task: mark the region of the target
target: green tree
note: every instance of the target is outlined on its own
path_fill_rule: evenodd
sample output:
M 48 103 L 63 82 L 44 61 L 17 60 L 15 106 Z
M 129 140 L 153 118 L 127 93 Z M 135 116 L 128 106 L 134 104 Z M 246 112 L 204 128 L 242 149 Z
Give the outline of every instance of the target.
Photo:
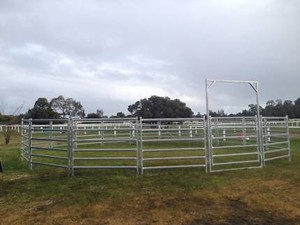
M 283 109 L 284 115 L 288 115 L 289 118 L 295 118 L 295 108 L 293 102 L 294 101 L 289 100 L 285 100 L 283 104 Z
M 35 106 L 31 109 L 29 109 L 26 115 L 27 118 L 38 119 L 55 119 L 59 118 L 59 114 L 58 113 L 53 111 L 50 104 L 46 98 L 38 98 L 34 105 Z
M 79 101 L 76 101 L 72 98 L 66 98 L 66 99 L 61 95 L 57 97 L 52 99 L 50 103 L 52 109 L 56 112 L 62 117 L 64 118 L 67 117 L 71 118 L 74 117 L 80 117 L 80 118 L 84 117 L 85 113 L 83 107 Z
M 296 118 L 300 118 L 300 98 L 298 98 L 298 99 L 294 101 L 294 106 L 295 116 Z
M 270 100 L 268 101 L 267 101 L 265 109 L 263 111 L 263 115 L 266 116 L 273 116 L 274 114 L 274 112 L 276 104 L 274 100 Z
M 109 118 L 125 118 L 126 116 L 123 112 L 119 112 L 115 115 L 113 115 Z
M 87 116 L 87 118 L 104 118 L 107 116 L 104 116 L 104 113 L 102 109 L 98 109 L 97 108 L 96 113 L 89 113 Z
M 199 112 L 194 116 L 197 118 L 202 118 L 204 116 Z
M 145 118 L 184 118 L 184 117 L 188 118 L 193 116 L 193 112 L 190 108 L 186 106 L 186 104 L 177 99 L 172 100 L 168 97 L 151 96 L 151 97 L 147 99 L 145 98 L 138 101 L 133 104 L 128 106 L 128 110 L 131 114 L 133 116 L 137 116 Z

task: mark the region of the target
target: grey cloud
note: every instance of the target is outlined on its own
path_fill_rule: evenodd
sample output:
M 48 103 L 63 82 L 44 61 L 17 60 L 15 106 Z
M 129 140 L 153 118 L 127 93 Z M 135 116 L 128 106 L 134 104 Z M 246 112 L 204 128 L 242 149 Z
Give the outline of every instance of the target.
M 198 1 L 169 0 L 165 1 L 98 1 L 94 0 L 82 1 L 47 1 L 30 0 L 25 2 L 18 0 L 5 0 L 0 2 L 0 94 L 10 95 L 9 104 L 26 97 L 27 106 L 31 107 L 36 98 L 42 96 L 54 97 L 61 94 L 80 99 L 87 111 L 102 108 L 108 114 L 126 110 L 125 106 L 149 94 L 164 94 L 174 98 L 185 99 L 194 112 L 205 112 L 205 100 L 204 78 L 250 80 L 258 80 L 260 84 L 262 105 L 269 99 L 281 98 L 293 100 L 300 96 L 298 90 L 300 63 L 300 25 L 300 2 L 291 0 L 249 1 L 230 0 Z M 220 85 L 212 89 L 212 107 L 218 109 L 222 107 L 229 111 L 244 107 L 253 102 L 251 90 L 245 87 Z M 16 90 L 27 89 L 29 93 L 21 95 Z M 8 73 L 12 78 L 7 80 Z

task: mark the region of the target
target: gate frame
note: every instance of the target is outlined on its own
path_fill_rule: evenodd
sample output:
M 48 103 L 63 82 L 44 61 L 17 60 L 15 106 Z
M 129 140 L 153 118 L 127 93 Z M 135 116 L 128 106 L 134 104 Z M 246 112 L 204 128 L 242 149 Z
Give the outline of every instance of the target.
M 139 129 L 140 137 L 139 141 L 140 151 L 139 159 L 140 163 L 140 170 L 143 175 L 145 170 L 146 170 L 184 168 L 193 168 L 204 167 L 207 173 L 207 152 L 206 141 L 207 137 L 206 132 L 206 126 L 205 117 L 199 118 L 144 118 L 140 117 L 140 124 Z M 160 137 L 160 132 L 169 131 L 173 131 L 180 132 L 181 128 L 168 128 L 161 130 L 160 126 L 161 122 L 188 122 L 186 121 L 195 122 L 193 121 L 200 122 L 201 126 L 199 126 L 198 130 L 204 130 L 203 131 L 203 137 L 181 137 L 165 139 L 150 139 L 150 140 L 146 138 L 145 131 L 149 131 L 149 128 L 144 129 L 145 123 L 150 122 L 158 122 L 156 124 L 160 127 L 152 131 L 158 131 Z M 166 140 L 170 142 L 177 141 L 196 141 L 203 144 L 203 148 L 199 145 L 198 147 L 180 148 L 172 147 L 164 149 L 158 148 L 153 147 L 149 149 L 144 147 L 144 143 L 148 143 L 156 140 L 157 142 Z M 182 164 L 178 163 L 173 165 L 159 166 L 144 166 L 144 161 L 170 160 L 184 160 L 186 157 L 190 157 L 190 159 L 202 159 L 205 161 L 202 163 L 198 163 Z M 199 154 L 199 153 L 203 152 L 203 155 L 195 155 L 190 156 L 181 156 L 173 154 L 177 156 L 165 157 L 157 157 L 153 158 L 149 157 L 144 157 L 144 152 L 158 152 L 162 151 L 167 152 L 182 152 L 186 150 L 195 151 Z M 190 132 L 197 129 L 195 128 L 189 128 Z M 188 128 L 184 128 L 181 130 L 185 130 Z
M 211 130 L 211 119 L 209 113 L 210 109 L 209 108 L 209 88 L 210 88 L 216 83 L 230 83 L 245 84 L 249 84 L 255 93 L 256 99 L 256 107 L 257 111 L 256 115 L 258 124 L 258 143 L 260 162 L 262 168 L 264 165 L 264 158 L 262 138 L 262 129 L 260 112 L 259 97 L 259 90 L 258 81 L 253 81 L 231 80 L 209 79 L 205 79 L 206 102 L 207 127 L 207 136 L 208 136 L 207 140 L 208 144 L 207 143 L 208 151 L 207 160 L 208 164 L 207 167 L 209 168 L 209 172 L 213 172 L 212 167 L 212 146 L 211 139 L 212 135 Z

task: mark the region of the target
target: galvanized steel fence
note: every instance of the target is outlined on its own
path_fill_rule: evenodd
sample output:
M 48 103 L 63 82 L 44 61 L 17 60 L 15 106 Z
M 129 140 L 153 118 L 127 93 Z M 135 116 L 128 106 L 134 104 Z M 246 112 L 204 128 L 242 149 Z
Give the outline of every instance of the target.
M 262 166 L 262 152 L 260 136 L 259 122 L 256 117 L 218 117 L 216 118 L 210 118 L 209 135 L 209 156 L 210 162 L 209 166 L 211 172 L 229 170 L 249 168 L 256 168 Z
M 206 137 L 205 122 L 204 118 L 183 119 L 165 119 L 167 118 L 159 119 L 145 119 L 141 118 L 140 121 L 139 131 L 140 137 L 139 141 L 140 147 L 140 160 L 141 174 L 146 170 L 176 168 L 201 167 L 206 168 L 207 163 L 206 150 Z
M 21 158 L 27 160 L 30 169 L 35 165 L 41 165 L 65 168 L 71 177 L 78 169 L 133 169 L 138 174 L 143 174 L 146 170 L 181 168 L 193 168 L 202 167 L 207 172 L 214 172 L 239 169 L 263 167 L 269 161 L 284 158 L 290 159 L 290 147 L 287 117 L 263 117 L 259 119 L 255 117 L 211 117 L 207 120 L 203 118 L 158 118 L 152 119 L 137 118 L 97 119 L 72 119 L 40 120 L 34 119 L 22 120 L 22 131 Z

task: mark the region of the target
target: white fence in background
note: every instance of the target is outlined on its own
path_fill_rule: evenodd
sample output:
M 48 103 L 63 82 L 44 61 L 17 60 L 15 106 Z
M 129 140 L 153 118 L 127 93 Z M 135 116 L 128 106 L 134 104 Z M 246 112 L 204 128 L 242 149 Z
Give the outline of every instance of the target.
M 288 120 L 289 128 L 300 128 L 300 119 L 290 119 Z
M 13 130 L 19 133 L 21 132 L 21 126 L 20 124 L 6 125 L 1 125 L 0 123 L 0 132 L 5 131 L 6 131 L 11 128 Z M 300 119 L 290 119 L 288 120 L 289 128 L 291 129 L 296 128 L 300 128 Z M 52 126 L 56 127 L 60 127 L 58 128 L 63 129 L 64 125 L 55 124 Z M 78 126 L 83 130 L 87 128 L 89 128 L 84 124 Z M 44 125 L 33 125 L 33 127 L 35 126 L 42 130 L 43 130 Z M 270 117 L 273 118 L 275 117 Z M 280 118 L 282 118 L 281 116 Z
M 204 118 L 164 118 L 146 119 L 142 118 L 110 119 L 83 119 L 35 120 L 31 119 L 22 121 L 22 132 L 21 157 L 27 161 L 30 169 L 35 165 L 41 165 L 59 167 L 67 169 L 70 176 L 74 175 L 75 171 L 82 169 L 131 169 L 136 170 L 137 174 L 142 174 L 147 170 L 179 168 L 202 168 L 207 172 L 214 172 L 250 168 L 261 168 L 269 161 L 284 158 L 290 159 L 289 124 L 287 117 L 261 117 L 258 121 L 257 117 L 220 117 L 218 118 L 209 118 L 209 122 Z

